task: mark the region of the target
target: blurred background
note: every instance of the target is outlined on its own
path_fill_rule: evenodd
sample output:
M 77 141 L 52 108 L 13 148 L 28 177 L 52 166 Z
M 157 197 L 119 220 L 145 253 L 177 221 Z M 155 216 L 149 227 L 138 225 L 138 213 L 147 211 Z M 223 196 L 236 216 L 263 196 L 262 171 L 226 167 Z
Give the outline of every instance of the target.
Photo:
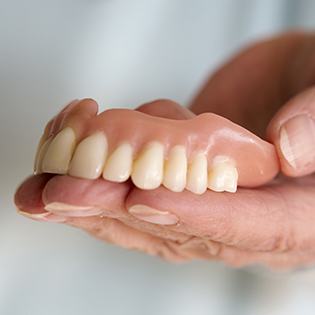
M 38 140 L 48 119 L 70 100 L 76 98 L 91 97 L 100 102 L 102 110 L 111 107 L 132 107 L 156 98 L 169 98 L 186 105 L 210 72 L 243 46 L 254 40 L 295 27 L 310 29 L 315 28 L 315 2 L 311 0 L 219 0 L 171 0 L 54 0 L 0 1 L 0 218 L 0 315 L 12 315 L 151 314 L 182 314 L 243 314 L 267 315 L 314 314 L 315 271 L 308 270 L 291 273 L 274 273 L 252 269 L 234 270 L 217 263 L 197 262 L 180 265 L 172 265 L 155 258 L 102 243 L 80 231 L 61 224 L 39 223 L 18 215 L 12 201 L 15 188 L 32 170 L 33 157 Z

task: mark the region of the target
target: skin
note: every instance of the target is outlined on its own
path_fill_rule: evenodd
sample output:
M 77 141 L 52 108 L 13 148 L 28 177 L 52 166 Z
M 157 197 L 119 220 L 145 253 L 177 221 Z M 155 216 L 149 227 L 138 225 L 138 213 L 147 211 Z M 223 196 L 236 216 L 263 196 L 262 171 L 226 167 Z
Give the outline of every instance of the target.
M 192 113 L 173 103 L 163 106 L 163 102 L 155 102 L 142 106 L 138 110 L 154 116 L 182 119 L 198 114 L 210 111 L 223 116 L 248 129 L 275 144 L 282 172 L 288 176 L 281 176 L 263 187 L 249 189 L 239 188 L 236 194 L 220 193 L 208 191 L 199 197 L 189 192 L 175 193 L 161 187 L 152 191 L 144 191 L 136 188 L 129 182 L 118 184 L 101 180 L 89 181 L 65 176 L 37 175 L 26 180 L 19 188 L 15 197 L 15 203 L 19 209 L 36 220 L 47 221 L 60 221 L 79 228 L 101 239 L 127 248 L 136 249 L 174 261 L 183 261 L 193 259 L 220 260 L 232 266 L 241 266 L 253 264 L 261 264 L 274 268 L 285 269 L 311 265 L 315 262 L 315 235 L 313 227 L 315 216 L 315 178 L 312 174 L 315 170 L 315 160 L 303 166 L 302 159 L 296 168 L 287 162 L 280 149 L 279 130 L 288 119 L 305 112 L 311 117 L 315 116 L 315 41 L 315 34 L 297 33 L 289 33 L 254 45 L 244 50 L 227 63 L 212 76 L 196 96 L 190 108 Z M 143 222 L 130 215 L 127 210 L 134 204 L 143 204 L 159 210 L 166 210 L 176 215 L 180 220 L 177 225 L 165 226 Z M 70 211 L 59 211 L 52 213 L 44 211 L 44 205 L 56 201 L 74 205 L 91 206 L 102 210 L 103 214 L 82 217 L 82 213 Z

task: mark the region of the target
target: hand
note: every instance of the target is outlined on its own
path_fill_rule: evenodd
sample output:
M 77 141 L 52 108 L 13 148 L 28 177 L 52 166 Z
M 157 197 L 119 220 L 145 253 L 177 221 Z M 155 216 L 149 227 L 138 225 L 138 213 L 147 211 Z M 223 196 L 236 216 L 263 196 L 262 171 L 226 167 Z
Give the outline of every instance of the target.
M 262 136 L 267 131 L 268 139 L 276 145 L 283 173 L 293 177 L 309 175 L 298 179 L 281 177 L 269 185 L 258 189 L 238 189 L 236 194 L 208 192 L 199 197 L 189 192 L 174 193 L 162 187 L 153 191 L 145 191 L 135 188 L 131 183 L 115 184 L 103 180 L 89 181 L 63 176 L 40 175 L 31 178 L 22 185 L 16 196 L 16 203 L 21 210 L 43 220 L 58 220 L 83 229 L 102 239 L 130 248 L 135 248 L 173 260 L 185 260 L 193 258 L 218 259 L 235 266 L 261 263 L 272 267 L 287 268 L 310 264 L 315 261 L 315 234 L 313 230 L 315 198 L 315 177 L 310 175 L 315 169 L 315 136 L 311 137 L 312 132 L 302 129 L 308 126 L 315 129 L 313 123 L 300 114 L 306 113 L 309 118 L 315 110 L 312 98 L 315 92 L 311 87 L 314 82 L 315 52 L 315 37 L 310 34 L 289 34 L 251 47 L 224 66 L 210 79 L 191 106 L 192 111 L 197 114 L 207 111 L 211 111 L 229 118 Z M 183 119 L 193 115 L 172 102 L 166 108 L 164 102 L 157 102 L 139 108 L 148 114 Z M 102 210 L 101 217 L 85 210 L 54 209 L 52 214 L 43 210 L 44 205 L 53 203 L 78 204 L 78 199 L 83 206 L 92 205 Z M 162 224 L 152 224 L 136 218 L 126 211 L 132 207 L 142 212 L 142 217 Z M 25 194 L 32 197 L 27 204 Z M 178 221 L 176 225 L 169 224 Z

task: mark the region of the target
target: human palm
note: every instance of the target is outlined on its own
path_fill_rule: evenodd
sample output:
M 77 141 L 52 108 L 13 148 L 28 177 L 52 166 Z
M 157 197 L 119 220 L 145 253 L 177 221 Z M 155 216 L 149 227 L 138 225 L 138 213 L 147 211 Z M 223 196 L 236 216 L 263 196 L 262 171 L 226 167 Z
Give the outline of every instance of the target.
M 172 102 L 164 100 L 147 104 L 137 109 L 150 115 L 159 116 L 175 119 L 187 119 L 201 113 L 209 111 L 224 116 L 248 129 L 275 144 L 279 156 L 282 172 L 290 177 L 281 175 L 263 187 L 255 188 L 238 188 L 237 193 L 217 193 L 209 190 L 200 196 L 187 191 L 176 193 L 161 187 L 152 191 L 140 190 L 129 181 L 124 183 L 113 183 L 101 179 L 92 181 L 65 176 L 55 176 L 44 174 L 33 176 L 25 181 L 16 193 L 16 203 L 20 210 L 36 219 L 61 222 L 80 228 L 103 240 L 128 248 L 136 249 L 171 260 L 179 261 L 197 258 L 221 260 L 234 266 L 240 266 L 255 263 L 260 263 L 273 267 L 285 268 L 312 264 L 315 260 L 315 233 L 312 226 L 315 221 L 315 176 L 311 174 L 315 169 L 315 162 L 312 164 L 312 154 L 315 150 L 315 145 L 309 149 L 306 164 L 299 160 L 294 164 L 282 154 L 279 134 L 282 123 L 297 115 L 307 112 L 310 116 L 315 115 L 315 89 L 311 87 L 315 80 L 315 40 L 312 34 L 291 33 L 251 46 L 231 60 L 212 76 L 195 98 L 190 107 L 190 111 Z M 127 211 L 135 205 L 144 205 L 163 218 L 156 225 L 139 219 Z M 82 210 L 59 207 L 63 204 L 82 205 Z M 179 219 L 174 224 L 166 219 L 162 221 L 164 216 Z M 44 210 L 44 205 L 55 205 L 48 212 Z

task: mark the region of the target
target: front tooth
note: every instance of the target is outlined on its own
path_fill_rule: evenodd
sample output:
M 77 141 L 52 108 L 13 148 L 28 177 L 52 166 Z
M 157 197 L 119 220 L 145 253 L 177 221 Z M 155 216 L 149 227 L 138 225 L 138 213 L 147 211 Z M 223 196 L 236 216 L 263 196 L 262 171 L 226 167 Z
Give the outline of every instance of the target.
M 50 138 L 46 139 L 42 145 L 41 146 L 41 142 L 38 147 L 38 151 L 36 154 L 34 168 L 34 174 L 40 174 L 42 171 L 42 163 L 43 159 L 52 140 L 51 136 Z
M 68 127 L 58 133 L 55 137 L 51 142 L 44 157 L 42 164 L 42 172 L 61 174 L 66 174 L 68 170 L 69 165 L 75 146 L 76 141 L 76 137 L 74 132 L 72 128 Z
M 202 194 L 206 191 L 207 187 L 207 160 L 206 156 L 202 153 L 198 153 L 200 154 L 195 155 L 188 169 L 186 189 L 196 194 Z
M 133 182 L 138 188 L 143 189 L 154 189 L 160 186 L 162 182 L 163 174 L 164 150 L 163 145 L 157 142 L 151 142 L 140 154 L 136 161 L 134 163 L 131 177 Z
M 123 182 L 127 180 L 131 174 L 133 154 L 131 144 L 125 143 L 118 146 L 115 150 L 110 156 L 107 161 L 104 169 L 103 176 L 106 180 L 117 182 Z
M 233 162 L 228 160 L 221 160 L 223 161 L 214 163 L 209 172 L 208 179 L 208 188 L 214 191 L 219 192 L 227 191 L 228 192 L 236 192 L 237 188 L 238 174 L 237 170 Z
M 163 181 L 163 185 L 167 188 L 175 192 L 179 192 L 183 191 L 186 185 L 187 167 L 187 163 L 186 150 L 184 146 L 177 145 L 170 150 L 169 157 L 165 164 L 164 174 Z
M 99 177 L 102 173 L 103 168 L 105 163 L 107 152 L 107 148 L 108 148 L 106 136 L 101 132 L 97 132 L 81 141 L 77 147 L 75 151 L 74 155 L 70 164 L 69 175 L 89 179 L 95 179 Z

